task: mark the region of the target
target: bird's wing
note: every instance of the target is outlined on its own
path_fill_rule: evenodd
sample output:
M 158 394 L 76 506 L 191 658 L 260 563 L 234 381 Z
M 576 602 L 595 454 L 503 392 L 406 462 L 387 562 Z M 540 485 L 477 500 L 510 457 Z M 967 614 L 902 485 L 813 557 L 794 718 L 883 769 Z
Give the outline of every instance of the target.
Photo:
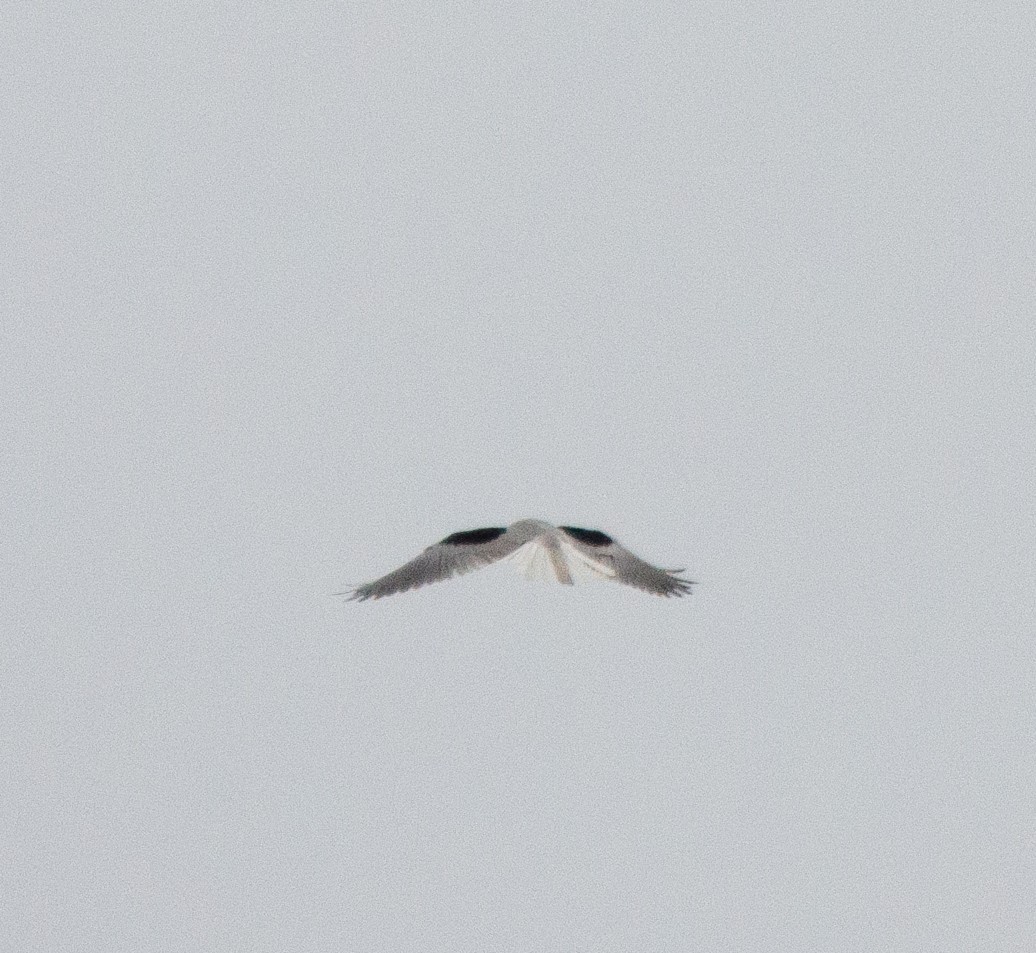
M 650 593 L 665 596 L 681 596 L 691 591 L 694 582 L 683 578 L 677 574 L 683 570 L 667 570 L 651 565 L 638 557 L 607 535 L 597 530 L 588 530 L 575 527 L 558 527 L 570 537 L 574 547 L 584 553 L 590 560 L 612 569 L 612 573 L 601 573 L 616 581 L 629 585 Z
M 473 571 L 508 556 L 525 541 L 503 528 L 487 528 L 456 533 L 425 549 L 419 556 L 381 578 L 354 588 L 350 593 L 350 599 L 361 601 L 380 598 Z

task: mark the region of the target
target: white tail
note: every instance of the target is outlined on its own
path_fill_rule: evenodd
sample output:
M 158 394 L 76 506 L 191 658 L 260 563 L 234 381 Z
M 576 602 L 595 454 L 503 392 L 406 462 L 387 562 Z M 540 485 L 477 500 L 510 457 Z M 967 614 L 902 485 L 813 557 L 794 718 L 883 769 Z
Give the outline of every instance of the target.
M 615 577 L 615 571 L 612 567 L 594 560 L 586 554 L 562 541 L 558 544 L 545 544 L 542 539 L 535 539 L 522 546 L 508 557 L 524 577 L 530 580 L 571 584 L 575 581 L 587 581 L 591 579 Z

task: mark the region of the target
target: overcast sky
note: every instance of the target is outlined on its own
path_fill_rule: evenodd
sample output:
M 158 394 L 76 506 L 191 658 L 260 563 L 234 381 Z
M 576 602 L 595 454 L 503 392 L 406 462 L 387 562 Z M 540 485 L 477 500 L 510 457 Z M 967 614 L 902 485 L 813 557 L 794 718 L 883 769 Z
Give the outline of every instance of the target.
M 0 14 L 0 419 L 4 481 L 0 686 L 0 948 L 21 951 L 876 951 L 1027 951 L 1036 948 L 1036 663 L 1033 583 L 1036 381 L 1036 17 L 1030 4 L 600 3 L 7 4 Z M 690 599 L 663 600 L 605 582 L 572 588 L 526 582 L 503 566 L 381 602 L 349 604 L 331 594 L 384 573 L 451 532 L 525 517 L 603 529 L 652 562 L 686 568 L 700 584 Z

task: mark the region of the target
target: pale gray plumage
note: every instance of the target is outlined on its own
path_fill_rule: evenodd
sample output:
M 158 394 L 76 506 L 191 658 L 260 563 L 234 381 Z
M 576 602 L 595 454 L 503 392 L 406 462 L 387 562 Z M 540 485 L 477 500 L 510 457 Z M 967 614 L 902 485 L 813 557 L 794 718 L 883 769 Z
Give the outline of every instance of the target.
M 360 601 L 380 598 L 466 573 L 504 559 L 514 558 L 522 572 L 530 578 L 549 579 L 570 585 L 577 579 L 591 576 L 611 579 L 662 596 L 681 596 L 690 591 L 694 583 L 679 576 L 680 570 L 664 570 L 643 561 L 602 532 L 574 527 L 560 527 L 538 520 L 519 520 L 507 528 L 490 528 L 456 533 L 425 549 L 419 556 L 387 575 L 351 590 L 349 598 Z

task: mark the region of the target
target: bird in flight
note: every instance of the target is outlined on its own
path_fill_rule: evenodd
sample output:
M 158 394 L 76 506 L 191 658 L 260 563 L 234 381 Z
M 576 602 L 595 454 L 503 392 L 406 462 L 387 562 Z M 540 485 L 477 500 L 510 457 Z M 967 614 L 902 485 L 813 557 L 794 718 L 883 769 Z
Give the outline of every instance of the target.
M 385 576 L 342 593 L 357 601 L 380 598 L 467 573 L 501 560 L 512 561 L 526 578 L 572 585 L 574 581 L 591 578 L 607 578 L 662 596 L 681 596 L 689 592 L 694 583 L 679 576 L 680 570 L 661 569 L 643 561 L 602 531 L 568 526 L 556 526 L 540 520 L 524 519 L 505 527 L 496 527 L 457 532 L 428 547 L 417 557 Z

